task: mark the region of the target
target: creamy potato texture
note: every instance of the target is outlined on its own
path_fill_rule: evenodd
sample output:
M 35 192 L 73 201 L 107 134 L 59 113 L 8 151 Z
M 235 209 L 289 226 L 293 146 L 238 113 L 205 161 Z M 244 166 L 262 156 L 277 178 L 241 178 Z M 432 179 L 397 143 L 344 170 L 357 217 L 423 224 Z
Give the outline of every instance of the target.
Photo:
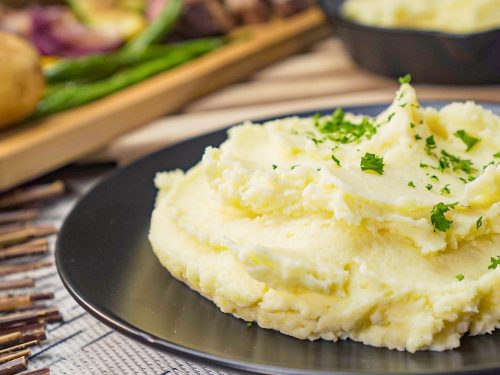
M 151 223 L 150 240 L 159 259 L 171 274 L 216 303 L 222 311 L 298 338 L 336 340 L 349 338 L 370 345 L 414 352 L 422 349 L 443 350 L 458 347 L 463 334 L 477 335 L 491 332 L 500 326 L 500 120 L 491 112 L 471 102 L 450 104 L 439 110 L 421 107 L 411 86 L 405 82 L 396 94 L 393 104 L 375 118 L 345 114 L 339 110 L 331 116 L 308 118 L 286 118 L 262 124 L 245 123 L 229 130 L 229 139 L 218 148 L 207 148 L 200 163 L 185 173 L 181 171 L 159 173 L 155 181 L 159 192 Z
M 342 14 L 346 17 L 362 24 L 382 27 L 423 29 L 457 33 L 466 33 L 477 32 L 500 27 L 500 4 L 498 0 L 370 0 L 347 0 L 342 7 Z

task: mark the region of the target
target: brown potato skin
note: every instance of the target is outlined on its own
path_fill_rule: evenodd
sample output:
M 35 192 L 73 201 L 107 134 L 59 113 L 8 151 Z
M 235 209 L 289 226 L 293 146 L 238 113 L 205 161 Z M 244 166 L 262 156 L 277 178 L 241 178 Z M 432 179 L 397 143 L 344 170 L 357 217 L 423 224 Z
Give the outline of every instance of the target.
M 45 86 L 45 81 L 42 69 L 41 70 L 39 55 L 29 42 L 18 36 L 8 33 L 0 32 L 0 128 L 14 124 L 24 119 L 34 111 L 43 94 Z

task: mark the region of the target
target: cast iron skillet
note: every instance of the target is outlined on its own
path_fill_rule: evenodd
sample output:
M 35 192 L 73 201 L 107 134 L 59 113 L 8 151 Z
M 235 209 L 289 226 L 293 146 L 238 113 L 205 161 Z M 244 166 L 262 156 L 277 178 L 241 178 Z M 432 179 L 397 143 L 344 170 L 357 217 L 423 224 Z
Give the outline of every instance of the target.
M 340 7 L 345 0 L 318 0 L 318 2 L 333 25 L 355 62 L 363 68 L 385 76 L 398 77 L 408 73 L 412 74 L 414 82 L 449 84 L 491 84 L 500 82 L 500 28 L 483 32 L 466 34 L 454 34 L 441 32 L 407 29 L 393 29 L 362 25 L 343 18 L 340 13 Z
M 153 183 L 155 172 L 180 168 L 186 170 L 198 162 L 207 146 L 217 146 L 226 139 L 225 129 L 166 148 L 116 172 L 100 183 L 76 205 L 65 221 L 60 233 L 56 248 L 56 261 L 60 276 L 67 289 L 80 305 L 102 322 L 124 334 L 143 343 L 178 356 L 216 366 L 266 374 L 413 374 L 467 374 L 500 374 L 500 330 L 491 335 L 464 338 L 459 349 L 443 352 L 420 352 L 413 354 L 366 346 L 349 340 L 335 343 L 324 341 L 303 341 L 255 326 L 248 328 L 244 322 L 220 311 L 215 305 L 173 278 L 158 262 L 147 239 L 150 218 L 156 193 Z M 379 114 L 387 105 L 346 108 L 349 112 L 371 115 Z M 500 115 L 500 105 L 483 104 L 488 108 Z M 424 103 L 439 107 L 442 103 Z M 302 113 L 298 116 L 310 116 L 314 113 Z M 332 113 L 327 110 L 320 113 Z

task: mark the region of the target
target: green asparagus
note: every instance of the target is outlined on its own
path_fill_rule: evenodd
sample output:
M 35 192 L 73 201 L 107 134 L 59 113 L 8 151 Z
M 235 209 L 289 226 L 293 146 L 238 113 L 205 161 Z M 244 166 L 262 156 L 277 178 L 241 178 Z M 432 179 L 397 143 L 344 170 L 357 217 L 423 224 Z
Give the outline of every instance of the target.
M 143 49 L 158 42 L 165 37 L 175 24 L 180 15 L 182 10 L 183 0 L 169 0 L 167 4 L 158 17 L 158 18 L 151 22 L 147 28 L 138 36 L 127 43 L 124 48 L 126 50 L 133 50 L 135 51 Z
M 92 55 L 69 59 L 62 60 L 51 65 L 44 69 L 45 76 L 48 83 L 57 83 L 65 81 L 71 81 L 86 80 L 98 78 L 107 77 L 122 68 L 135 65 L 161 57 L 172 51 L 180 50 L 189 51 L 196 51 L 208 44 L 216 44 L 221 43 L 221 38 L 208 38 L 204 39 L 200 39 L 168 45 L 160 45 L 150 46 L 141 50 L 125 50 L 97 55 Z
M 221 45 L 221 40 L 214 39 L 209 42 L 207 41 L 196 50 L 175 50 L 168 53 L 164 56 L 121 71 L 104 80 L 88 84 L 76 84 L 66 85 L 43 98 L 31 118 L 38 119 L 59 112 L 85 104 L 120 90 L 161 72 L 179 65 L 188 61 L 198 56 L 213 50 Z

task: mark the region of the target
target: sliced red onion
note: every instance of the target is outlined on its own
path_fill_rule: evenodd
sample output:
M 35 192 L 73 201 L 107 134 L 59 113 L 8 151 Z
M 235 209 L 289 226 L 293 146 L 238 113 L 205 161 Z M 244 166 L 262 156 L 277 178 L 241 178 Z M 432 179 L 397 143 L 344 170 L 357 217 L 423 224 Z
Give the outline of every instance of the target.
M 105 52 L 117 49 L 123 42 L 123 40 L 91 30 L 77 20 L 68 8 L 57 6 L 49 6 L 47 7 L 36 7 L 32 9 L 32 32 L 31 39 L 41 54 L 46 55 L 65 57 L 74 57 Z

